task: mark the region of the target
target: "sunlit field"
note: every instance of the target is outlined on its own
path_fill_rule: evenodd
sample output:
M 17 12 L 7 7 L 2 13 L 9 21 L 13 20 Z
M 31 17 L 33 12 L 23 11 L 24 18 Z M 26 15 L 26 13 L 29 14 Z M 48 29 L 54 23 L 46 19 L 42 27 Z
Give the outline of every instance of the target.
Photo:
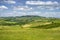
M 1 30 L 0 31 L 0 40 L 60 40 L 60 28 L 56 28 L 48 29 L 42 29 L 30 28 L 26 28 L 14 27 L 6 27 Z
M 54 19 L 48 18 L 50 19 L 46 18 L 32 17 L 31 18 L 29 17 L 30 18 L 24 17 L 20 18 L 12 18 L 14 19 L 10 18 L 1 18 L 0 21 L 0 40 L 60 40 L 60 19 L 56 19 L 52 18 Z

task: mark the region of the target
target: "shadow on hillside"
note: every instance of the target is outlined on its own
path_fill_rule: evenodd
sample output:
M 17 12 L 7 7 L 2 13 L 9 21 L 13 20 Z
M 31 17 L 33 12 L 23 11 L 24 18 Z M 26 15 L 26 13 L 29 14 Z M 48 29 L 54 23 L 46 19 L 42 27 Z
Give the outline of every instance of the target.
M 49 29 L 53 28 L 60 27 L 60 23 L 54 23 L 46 25 L 41 25 L 34 27 L 30 27 L 33 28 L 38 28 L 45 29 Z

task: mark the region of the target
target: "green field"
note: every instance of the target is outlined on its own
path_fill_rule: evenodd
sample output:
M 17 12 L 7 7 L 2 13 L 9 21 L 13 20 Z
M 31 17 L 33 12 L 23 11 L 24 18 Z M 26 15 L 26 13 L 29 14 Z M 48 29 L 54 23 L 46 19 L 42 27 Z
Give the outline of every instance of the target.
M 22 17 L 12 17 L 0 18 L 0 40 L 60 40 L 60 19 L 58 18 L 48 18 L 36 16 L 24 16 Z
M 0 40 L 60 40 L 60 28 L 54 28 L 54 29 L 36 29 L 36 28 L 20 28 L 18 27 L 16 28 L 15 26 L 14 28 L 12 29 L 12 27 L 9 27 L 9 29 L 6 29 L 6 28 L 2 30 L 0 30 Z M 18 29 L 17 28 L 18 28 Z

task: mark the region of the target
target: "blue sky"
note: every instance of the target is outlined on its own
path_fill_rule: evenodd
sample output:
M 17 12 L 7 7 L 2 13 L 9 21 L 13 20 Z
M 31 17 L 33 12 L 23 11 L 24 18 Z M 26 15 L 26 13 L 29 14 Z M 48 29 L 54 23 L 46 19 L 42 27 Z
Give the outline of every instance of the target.
M 37 15 L 47 17 L 56 17 L 60 18 L 60 0 L 0 0 L 0 17 L 4 17 L 13 16 L 17 16 L 30 15 Z

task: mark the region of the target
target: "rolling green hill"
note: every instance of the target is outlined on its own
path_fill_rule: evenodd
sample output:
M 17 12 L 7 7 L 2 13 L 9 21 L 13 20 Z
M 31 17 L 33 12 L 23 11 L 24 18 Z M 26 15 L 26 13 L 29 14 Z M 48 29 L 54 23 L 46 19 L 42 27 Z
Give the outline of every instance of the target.
M 49 28 L 60 27 L 60 19 L 58 18 L 49 18 L 38 16 L 30 15 L 26 15 L 28 16 L 22 16 L 18 17 L 20 16 L 14 17 L 1 17 L 0 20 L 0 26 L 16 26 L 17 25 L 23 27 L 38 28 Z
M 0 40 L 60 40 L 60 19 L 58 18 L 48 18 L 39 16 L 35 16 L 29 15 L 31 16 L 27 16 L 15 17 L 0 17 Z

